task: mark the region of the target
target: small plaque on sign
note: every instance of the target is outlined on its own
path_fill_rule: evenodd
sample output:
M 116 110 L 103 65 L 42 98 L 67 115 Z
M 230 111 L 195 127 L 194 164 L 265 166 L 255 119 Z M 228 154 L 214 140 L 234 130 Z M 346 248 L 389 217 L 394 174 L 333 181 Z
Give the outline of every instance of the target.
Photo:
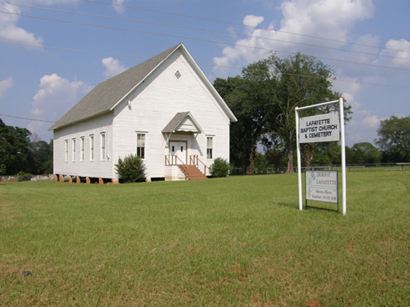
M 339 141 L 340 137 L 339 128 L 339 117 L 338 113 L 334 112 L 330 112 L 330 113 L 300 118 L 299 139 L 299 143 L 327 142 L 330 141 Z
M 338 178 L 337 171 L 306 171 L 306 199 L 324 202 L 338 203 Z

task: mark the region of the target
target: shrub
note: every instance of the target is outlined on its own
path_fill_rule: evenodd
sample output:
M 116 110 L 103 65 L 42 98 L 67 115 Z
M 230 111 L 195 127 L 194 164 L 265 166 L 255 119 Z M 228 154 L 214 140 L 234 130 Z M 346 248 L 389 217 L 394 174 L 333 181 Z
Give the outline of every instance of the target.
M 18 173 L 17 174 L 17 181 L 30 181 L 32 177 L 32 174 L 21 171 Z
M 227 161 L 221 158 L 216 158 L 210 168 L 210 170 L 212 177 L 226 177 L 228 174 L 229 169 L 229 165 Z
M 121 160 L 121 157 L 118 161 L 118 164 L 116 164 L 116 170 L 118 174 L 121 181 L 124 182 L 138 182 L 145 181 L 145 167 L 142 159 L 136 155 L 130 155 Z

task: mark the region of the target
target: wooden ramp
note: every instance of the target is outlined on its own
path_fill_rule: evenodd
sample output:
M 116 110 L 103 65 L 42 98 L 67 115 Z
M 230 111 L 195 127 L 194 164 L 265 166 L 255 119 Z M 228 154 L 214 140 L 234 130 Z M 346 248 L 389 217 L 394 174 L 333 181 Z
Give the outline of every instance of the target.
M 203 180 L 208 178 L 194 165 L 190 165 L 184 164 L 182 165 L 178 165 L 181 170 L 184 174 L 187 180 Z

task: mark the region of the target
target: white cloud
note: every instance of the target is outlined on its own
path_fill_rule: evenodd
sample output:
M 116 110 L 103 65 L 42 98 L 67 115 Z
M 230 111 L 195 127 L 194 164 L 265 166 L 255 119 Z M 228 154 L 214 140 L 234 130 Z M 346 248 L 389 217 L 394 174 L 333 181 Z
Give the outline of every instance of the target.
M 311 36 L 318 36 L 328 38 L 333 40 L 331 46 L 336 47 L 343 46 L 348 39 L 348 35 L 355 24 L 359 21 L 372 17 L 374 11 L 372 0 L 288 0 L 283 2 L 281 6 L 282 18 L 279 29 L 276 30 L 271 24 L 264 28 L 256 28 L 245 31 L 245 37 L 236 41 L 232 46 L 227 47 L 222 50 L 222 55 L 214 58 L 214 66 L 215 70 L 226 71 L 226 67 L 235 62 L 243 61 L 248 63 L 259 59 L 265 56 L 270 50 L 284 53 L 288 53 L 297 50 L 302 51 L 309 48 L 304 44 L 329 45 L 329 41 L 325 42 Z M 323 54 L 327 48 L 319 51 Z M 315 53 L 319 52 L 315 47 Z M 295 35 L 294 33 L 303 34 L 301 35 Z
M 118 60 L 112 57 L 106 57 L 108 58 L 103 58 L 102 61 L 101 61 L 105 69 L 104 74 L 107 77 L 111 77 L 120 73 L 127 69 L 127 67 L 123 66 Z
M 361 89 L 362 89 L 362 85 L 360 80 L 357 78 L 355 78 L 347 76 L 339 75 L 341 76 L 337 77 L 334 83 L 334 87 L 337 91 L 341 92 L 342 96 L 347 100 L 348 104 L 352 106 L 354 112 L 360 108 L 360 104 L 357 100 L 356 96 Z
M 392 56 L 392 63 L 395 65 L 403 67 L 410 67 L 410 41 L 408 41 L 404 39 L 396 40 L 392 39 L 388 41 L 387 40 L 386 47 L 383 51 L 382 54 Z
M 352 107 L 353 114 L 351 120 L 346 127 L 347 133 L 346 133 L 348 145 L 352 145 L 359 142 L 371 142 L 376 138 L 377 132 L 380 122 L 380 117 L 374 114 L 360 103 L 359 94 L 365 89 L 365 85 L 368 80 L 367 78 L 350 77 L 348 76 L 341 75 L 335 80 L 334 85 L 335 89 L 342 93 L 342 95 Z
M 359 142 L 371 142 L 377 137 L 377 129 L 379 126 L 381 118 L 372 112 L 372 110 L 365 107 L 364 104 L 361 104 L 359 94 L 365 89 L 365 85 L 368 80 L 367 78 L 350 77 L 341 75 L 343 76 L 338 77 L 334 83 L 335 88 L 342 93 L 342 95 L 352 107 L 353 114 L 351 120 L 346 127 L 347 133 L 346 133 L 348 145 L 350 146 Z
M 243 24 L 248 27 L 254 28 L 256 27 L 264 21 L 264 17 L 260 16 L 250 15 L 246 15 L 243 20 Z
M 283 2 L 281 7 L 284 18 L 281 23 L 282 30 L 314 35 L 320 32 L 320 36 L 345 41 L 347 37 L 348 32 L 357 21 L 372 17 L 374 11 L 372 0 L 340 0 L 336 1 L 332 0 L 291 0 Z
M 373 129 L 378 127 L 380 123 L 381 119 L 377 116 L 373 114 L 368 114 L 364 116 L 362 122 L 364 125 L 365 126 L 369 128 L 373 128 Z
M 32 48 L 42 48 L 42 39 L 29 32 L 22 28 L 17 26 L 18 21 L 20 17 L 18 16 L 21 12 L 20 8 L 14 5 L 7 3 L 0 3 L 0 10 L 9 13 L 4 13 L 0 14 L 0 41 L 10 43 L 21 45 L 25 47 Z
M 3 11 L 0 15 L 0 42 L 10 43 L 26 47 L 27 48 L 43 48 L 43 42 L 42 38 L 17 25 L 19 21 L 22 8 L 27 9 L 27 7 L 23 5 L 28 3 L 27 1 L 21 0 L 10 0 L 6 2 L 0 2 L 0 11 Z M 29 4 L 34 5 L 38 4 L 42 5 L 71 4 L 76 4 L 80 2 L 80 0 L 61 0 L 57 1 L 53 0 L 31 0 Z
M 40 79 L 39 89 L 33 97 L 31 116 L 35 119 L 49 120 L 51 121 L 56 120 L 59 118 L 84 96 L 91 88 L 90 86 L 81 81 L 76 80 L 72 81 L 63 78 L 54 72 L 53 74 L 45 75 Z M 43 139 L 50 135 L 48 129 L 52 124 L 37 121 L 33 121 L 28 124 L 28 129 L 43 138 Z
M 125 9 L 124 2 L 124 0 L 112 0 L 112 5 L 115 11 L 120 14 L 124 13 Z
M 0 80 L 0 97 L 4 95 L 5 94 L 7 90 L 11 88 L 13 84 L 13 79 L 9 77 L 9 78 L 2 80 Z
M 375 63 L 379 59 L 378 55 L 367 54 L 374 52 L 369 46 L 378 48 L 380 42 L 377 37 L 370 35 L 365 35 L 355 39 L 354 44 L 350 45 L 352 39 L 350 35 L 355 25 L 359 22 L 373 16 L 374 9 L 373 0 L 284 0 L 280 6 L 282 17 L 279 26 L 273 26 L 277 22 L 273 20 L 264 27 L 249 27 L 244 30 L 242 37 L 238 39 L 230 46 L 224 48 L 221 55 L 214 58 L 214 72 L 218 74 L 226 74 L 233 70 L 232 67 L 245 65 L 265 57 L 272 51 L 277 52 L 282 58 L 297 51 L 315 55 L 320 59 L 333 58 L 358 62 Z M 375 81 L 369 80 L 369 72 L 361 67 L 342 65 L 336 60 L 334 67 L 336 71 L 337 78 L 334 83 L 334 88 L 342 93 L 352 107 L 354 113 L 351 121 L 347 126 L 348 132 L 348 139 L 351 143 L 375 138 L 378 117 L 365 107 L 365 101 L 361 104 L 361 95 L 366 87 L 366 83 Z M 341 48 L 356 52 L 354 58 L 346 53 L 330 48 Z M 324 46 L 324 48 L 318 48 L 312 45 Z

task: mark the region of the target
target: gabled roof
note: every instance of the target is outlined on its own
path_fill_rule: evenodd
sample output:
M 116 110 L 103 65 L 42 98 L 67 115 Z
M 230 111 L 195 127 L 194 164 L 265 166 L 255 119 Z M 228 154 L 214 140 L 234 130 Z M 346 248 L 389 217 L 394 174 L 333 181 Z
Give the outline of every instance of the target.
M 193 117 L 190 112 L 178 112 L 165 127 L 162 131 L 162 133 L 174 133 L 180 131 L 181 126 L 188 120 L 190 120 L 193 124 L 196 130 L 195 133 L 199 133 L 203 132 L 199 125 Z
M 229 108 L 203 73 L 195 62 L 182 43 L 166 50 L 142 63 L 135 66 L 111 78 L 100 83 L 93 89 L 73 107 L 58 120 L 50 129 L 53 130 L 105 113 L 112 111 L 126 96 L 140 84 L 168 58 L 178 49 L 180 48 L 184 51 L 195 68 L 216 98 L 220 105 L 231 121 L 237 120 Z

